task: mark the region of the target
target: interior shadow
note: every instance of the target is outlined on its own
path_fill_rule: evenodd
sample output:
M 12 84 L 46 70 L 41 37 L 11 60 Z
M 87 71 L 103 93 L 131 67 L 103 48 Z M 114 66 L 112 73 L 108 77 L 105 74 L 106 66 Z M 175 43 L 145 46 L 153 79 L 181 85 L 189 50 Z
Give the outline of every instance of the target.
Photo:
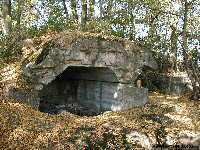
M 85 116 L 83 115 L 90 116 L 97 115 L 100 113 L 110 109 L 110 102 L 114 101 L 113 94 L 116 89 L 119 82 L 116 76 L 113 71 L 108 68 L 102 67 L 92 67 L 76 66 L 72 66 L 67 68 L 64 72 L 57 76 L 56 79 L 47 85 L 40 91 L 39 95 L 40 99 L 39 110 L 46 113 L 55 114 L 61 113 L 67 111 L 78 115 Z

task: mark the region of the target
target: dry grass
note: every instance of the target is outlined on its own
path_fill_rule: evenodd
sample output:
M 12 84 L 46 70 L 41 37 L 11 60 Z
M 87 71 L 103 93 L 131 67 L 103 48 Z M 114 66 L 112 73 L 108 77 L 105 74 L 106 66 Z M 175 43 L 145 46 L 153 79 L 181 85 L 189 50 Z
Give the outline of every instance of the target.
M 177 145 L 180 141 L 178 136 L 186 132 L 198 135 L 200 134 L 200 107 L 199 102 L 190 101 L 185 98 L 172 97 L 155 93 L 150 95 L 150 103 L 142 107 L 138 107 L 122 112 L 107 112 L 98 116 L 90 117 L 81 117 L 69 113 L 65 113 L 58 115 L 50 115 L 43 113 L 37 111 L 28 106 L 7 100 L 1 100 L 0 105 L 0 149 L 57 149 L 132 149 L 140 147 L 145 144 L 138 143 L 132 140 L 128 139 L 127 135 L 135 131 L 141 133 L 150 139 L 151 143 L 156 144 L 162 144 L 170 141 Z

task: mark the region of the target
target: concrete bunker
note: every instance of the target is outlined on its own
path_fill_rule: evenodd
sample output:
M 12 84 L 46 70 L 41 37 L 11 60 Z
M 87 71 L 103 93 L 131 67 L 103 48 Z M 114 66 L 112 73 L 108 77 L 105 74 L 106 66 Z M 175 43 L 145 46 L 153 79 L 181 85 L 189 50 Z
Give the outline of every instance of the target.
M 55 114 L 67 111 L 68 112 L 74 113 L 78 115 L 96 115 L 102 112 L 107 111 L 117 111 L 126 109 L 131 106 L 132 101 L 135 97 L 132 95 L 137 95 L 142 94 L 138 100 L 138 104 L 145 103 L 147 98 L 142 98 L 144 93 L 147 94 L 147 90 L 135 88 L 130 85 L 132 84 L 126 83 L 120 83 L 115 74 L 112 70 L 107 67 L 96 67 L 74 66 L 68 66 L 64 72 L 60 74 L 51 82 L 45 86 L 43 88 L 39 93 L 40 100 L 39 109 L 40 111 L 52 114 Z
M 134 42 L 123 39 L 104 36 L 99 34 L 87 33 L 63 32 L 49 37 L 46 41 L 40 42 L 44 37 L 39 40 L 35 39 L 25 41 L 23 49 L 24 59 L 21 64 L 22 68 L 22 77 L 20 74 L 19 78 L 23 78 L 23 87 L 19 83 L 13 84 L 15 89 L 14 91 L 9 90 L 9 95 L 14 98 L 24 102 L 41 111 L 49 113 L 58 113 L 63 111 L 67 111 L 82 115 L 86 115 L 97 114 L 106 111 L 119 111 L 128 109 L 137 106 L 143 106 L 148 100 L 148 90 L 145 88 L 137 88 L 134 84 L 140 74 L 141 70 L 145 65 L 153 69 L 157 69 L 157 64 L 152 55 L 151 51 Z M 13 87 L 9 87 L 10 90 Z
M 39 110 L 44 112 L 51 113 L 59 113 L 65 111 L 67 111 L 81 115 L 92 115 L 97 114 L 106 110 L 112 110 L 110 101 L 114 101 L 114 92 L 116 92 L 117 86 L 119 82 L 116 76 L 113 71 L 108 68 L 104 67 L 95 67 L 73 66 L 69 66 L 64 72 L 59 75 L 51 82 L 47 85 L 43 87 L 43 88 L 39 94 L 40 100 Z M 107 90 L 111 87 L 112 89 Z

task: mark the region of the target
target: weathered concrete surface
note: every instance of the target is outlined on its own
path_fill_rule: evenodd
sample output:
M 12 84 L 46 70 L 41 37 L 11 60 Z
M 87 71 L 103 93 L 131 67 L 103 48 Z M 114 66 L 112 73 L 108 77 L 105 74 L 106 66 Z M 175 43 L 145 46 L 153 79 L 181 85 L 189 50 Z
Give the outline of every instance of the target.
M 100 34 L 84 33 L 75 32 L 69 33 L 70 32 L 65 32 L 53 35 L 49 35 L 35 39 L 25 40 L 23 50 L 24 58 L 21 62 L 21 76 L 31 91 L 31 93 L 34 93 L 34 97 L 30 97 L 24 96 L 26 102 L 34 101 L 34 105 L 38 105 L 41 100 L 48 101 L 48 103 L 59 103 L 59 105 L 66 104 L 70 104 L 70 95 L 72 103 L 78 102 L 78 104 L 83 105 L 88 104 L 95 105 L 95 109 L 99 111 L 110 110 L 121 110 L 129 108 L 136 105 L 144 105 L 147 101 L 147 89 L 138 89 L 133 85 L 142 68 L 145 66 L 156 69 L 157 65 L 150 51 L 143 48 L 139 45 L 133 42 L 114 37 L 107 37 Z M 64 75 L 60 81 L 56 80 L 67 68 L 70 73 Z M 65 89 L 68 89 L 76 94 L 65 95 Z M 69 71 L 73 67 L 77 67 L 78 69 Z M 84 92 L 86 86 L 88 87 L 88 91 Z M 17 91 L 19 96 L 20 91 L 16 89 L 15 92 Z M 16 95 L 11 92 L 10 91 L 11 95 Z M 72 87 L 76 87 L 74 91 Z M 68 80 L 65 82 L 65 78 Z M 16 85 L 18 84 L 16 79 Z M 58 87 L 63 86 L 63 88 Z
M 61 107 L 62 111 L 67 110 L 66 106 L 73 105 L 79 105 L 80 107 L 87 108 L 87 114 L 90 112 L 98 113 L 106 111 L 119 111 L 124 110 L 130 108 L 134 106 L 139 106 L 143 105 L 147 102 L 148 96 L 148 90 L 143 88 L 140 89 L 132 86 L 129 84 L 112 83 L 104 82 L 92 81 L 80 80 L 72 81 L 70 79 L 64 88 L 64 90 L 60 90 L 56 89 L 56 86 L 52 85 L 47 87 L 46 91 L 43 91 L 43 93 L 41 97 L 41 99 L 50 105 L 54 105 L 55 107 L 63 105 L 66 107 L 62 109 Z M 54 113 L 55 109 L 51 110 L 48 108 L 50 113 Z
M 143 75 L 144 81 L 150 83 L 145 86 L 150 90 L 157 90 L 164 93 L 174 95 L 180 96 L 189 92 L 192 91 L 192 85 L 190 80 L 187 75 L 187 73 L 183 72 L 179 72 L 179 74 L 174 74 L 168 75 L 164 74 L 152 73 L 148 73 L 147 75 Z
M 139 106 L 143 105 L 147 102 L 148 96 L 148 90 L 144 88 L 135 88 L 132 84 L 128 83 L 120 83 L 113 72 L 107 68 L 82 67 L 69 67 L 53 81 L 49 84 L 45 86 L 39 93 L 40 98 L 43 103 L 39 108 L 43 107 L 40 111 L 46 111 L 50 113 L 55 113 L 59 111 L 69 111 L 74 112 L 78 107 L 82 114 L 87 114 L 87 115 L 92 113 L 97 114 L 101 112 L 108 111 L 119 111 L 124 110 L 130 108 L 134 106 Z M 85 113 L 82 111 L 87 107 L 87 112 Z M 48 104 L 48 106 L 44 106 L 44 104 Z
M 148 66 L 152 68 L 156 68 L 157 64 L 153 58 L 151 52 L 143 49 L 136 44 L 132 42 L 123 40 L 108 40 L 102 37 L 97 36 L 93 36 L 85 37 L 82 35 L 77 38 L 71 39 L 71 43 L 66 46 L 62 44 L 68 43 L 69 39 L 65 39 L 65 37 L 57 37 L 48 42 L 35 59 L 35 62 L 28 63 L 24 69 L 25 76 L 29 77 L 34 82 L 41 85 L 45 85 L 49 83 L 53 80 L 69 66 L 75 66 L 98 67 L 107 67 L 112 70 L 117 77 L 120 82 L 124 82 L 131 83 L 136 79 L 139 74 L 139 70 L 144 66 Z M 62 36 L 68 36 L 67 34 Z

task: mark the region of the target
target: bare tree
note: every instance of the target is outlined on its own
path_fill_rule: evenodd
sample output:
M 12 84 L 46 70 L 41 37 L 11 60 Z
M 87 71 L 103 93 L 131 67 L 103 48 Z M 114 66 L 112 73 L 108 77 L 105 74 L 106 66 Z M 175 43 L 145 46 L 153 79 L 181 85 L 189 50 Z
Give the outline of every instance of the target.
M 109 18 L 110 18 L 112 13 L 113 1 L 114 0 L 110 0 L 107 2 L 106 13 L 105 11 L 106 15 L 105 13 L 106 16 L 104 17 Z
M 87 16 L 87 0 L 81 0 L 82 8 L 81 22 L 81 30 L 84 31 L 86 30 Z
M 192 2 L 190 3 L 186 0 L 184 2 L 184 13 L 183 26 L 182 30 L 183 30 L 182 34 L 183 40 L 182 47 L 183 49 L 184 65 L 188 75 L 192 83 L 193 89 L 193 99 L 195 100 L 200 99 L 200 87 L 199 69 L 197 65 L 196 67 L 193 61 L 193 57 L 192 55 L 188 53 L 188 38 L 187 33 L 188 19 L 189 9 Z
M 22 12 L 23 10 L 24 0 L 18 0 L 17 3 L 17 22 L 16 26 L 19 30 L 20 27 L 21 21 Z
M 89 0 L 89 7 L 88 11 L 89 9 L 88 14 L 88 18 L 90 19 L 94 18 L 94 12 L 95 0 Z
M 171 49 L 170 47 L 171 51 L 172 55 L 173 53 L 172 58 L 173 63 L 172 66 L 172 70 L 173 68 L 176 72 L 178 68 L 177 64 L 178 52 L 177 54 L 178 44 L 178 40 L 179 34 L 177 30 L 177 26 L 172 25 L 170 26 L 172 31 L 171 34 L 170 41 Z
M 3 33 L 5 34 L 9 34 L 11 31 L 12 27 L 11 12 L 11 0 L 3 0 L 2 3 L 2 25 Z
M 65 2 L 67 1 L 63 0 L 62 1 L 64 9 L 64 12 L 66 16 L 67 21 L 69 18 L 68 10 Z
M 104 13 L 104 7 L 103 9 L 104 0 L 99 0 L 99 4 L 100 12 L 100 18 L 102 18 Z
M 76 20 L 74 21 L 78 21 L 78 17 L 77 8 L 77 1 L 75 0 L 71 0 L 71 4 L 72 14 L 72 18 Z

